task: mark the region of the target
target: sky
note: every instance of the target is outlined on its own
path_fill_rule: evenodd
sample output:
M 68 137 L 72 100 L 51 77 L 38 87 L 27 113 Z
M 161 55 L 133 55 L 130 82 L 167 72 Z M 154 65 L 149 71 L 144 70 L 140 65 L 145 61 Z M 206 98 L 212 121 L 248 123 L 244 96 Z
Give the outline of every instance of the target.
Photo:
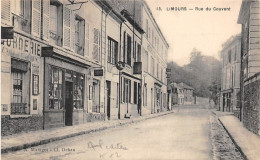
M 167 41 L 170 46 L 168 53 L 168 62 L 173 61 L 182 66 L 189 63 L 190 52 L 195 48 L 201 51 L 203 55 L 213 56 L 220 60 L 219 53 L 222 48 L 222 44 L 233 35 L 235 35 L 241 32 L 241 25 L 236 23 L 237 21 L 242 0 L 145 0 L 149 6 L 156 21 Z M 171 7 L 185 7 L 188 9 L 186 11 L 166 10 Z M 213 9 L 214 7 L 219 8 L 229 8 L 230 6 L 230 11 L 214 11 Z M 203 11 L 195 10 L 195 7 L 203 8 Z M 206 7 L 211 8 L 211 11 L 206 11 Z M 161 11 L 158 10 L 158 7 L 161 7 Z

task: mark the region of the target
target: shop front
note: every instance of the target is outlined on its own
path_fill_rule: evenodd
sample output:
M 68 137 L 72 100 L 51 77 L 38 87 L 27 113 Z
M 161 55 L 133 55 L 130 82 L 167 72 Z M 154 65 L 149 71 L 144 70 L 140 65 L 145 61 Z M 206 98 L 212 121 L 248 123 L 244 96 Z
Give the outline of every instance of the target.
M 158 113 L 162 111 L 162 91 L 161 89 L 162 85 L 158 83 L 155 83 L 154 88 L 155 94 L 154 94 L 155 96 L 154 101 L 155 99 L 154 105 L 155 103 L 154 108 L 155 106 L 154 110 L 156 114 L 156 112 Z
M 42 101 L 43 94 L 42 93 L 43 87 L 41 84 L 43 80 L 42 68 L 43 61 L 41 55 L 41 49 L 45 45 L 41 43 L 28 36 L 15 32 L 12 39 L 2 39 L 1 42 L 1 109 L 1 113 L 2 127 L 1 135 L 8 135 L 18 133 L 23 131 L 38 130 L 43 128 Z
M 75 125 L 84 123 L 86 117 L 83 116 L 87 113 L 86 90 L 87 92 L 87 78 L 90 71 L 86 65 L 82 63 L 75 60 L 69 59 L 61 59 L 64 57 L 54 56 L 44 57 L 44 65 L 45 69 L 44 74 L 45 78 L 44 87 L 45 91 L 44 106 L 44 128 L 53 128 L 58 127 Z
M 121 86 L 121 100 L 120 111 L 121 117 L 129 118 L 131 116 L 140 116 L 141 114 L 141 103 L 142 105 L 141 98 L 142 93 L 141 84 L 141 79 L 140 79 L 125 72 L 122 72 L 122 75 L 120 76 L 121 80 L 120 84 Z

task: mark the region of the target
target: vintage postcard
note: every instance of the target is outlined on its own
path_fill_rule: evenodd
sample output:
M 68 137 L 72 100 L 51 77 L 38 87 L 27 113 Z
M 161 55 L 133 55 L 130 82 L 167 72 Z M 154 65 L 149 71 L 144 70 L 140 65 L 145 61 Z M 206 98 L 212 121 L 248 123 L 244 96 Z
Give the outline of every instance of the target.
M 1 0 L 1 159 L 6 160 L 49 160 L 179 160 L 260 160 L 260 4 L 259 0 Z

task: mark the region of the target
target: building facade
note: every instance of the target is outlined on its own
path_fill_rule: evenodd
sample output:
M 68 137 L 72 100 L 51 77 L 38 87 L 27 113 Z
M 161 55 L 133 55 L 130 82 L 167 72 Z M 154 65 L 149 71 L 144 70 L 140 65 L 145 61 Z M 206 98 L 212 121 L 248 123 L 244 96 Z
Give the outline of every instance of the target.
M 128 10 L 130 14 L 134 16 L 136 23 L 140 25 L 141 28 L 143 28 L 144 32 L 142 39 L 142 47 L 141 51 L 142 53 L 141 57 L 142 63 L 142 76 L 143 82 L 142 80 L 143 92 L 143 101 L 142 114 L 148 114 L 155 113 L 167 110 L 167 84 L 166 73 L 168 50 L 169 46 L 157 23 L 154 18 L 152 13 L 147 3 L 143 0 L 135 0 L 133 1 L 120 1 L 121 4 Z M 150 101 L 147 100 L 150 99 Z
M 2 52 L 1 57 L 1 74 L 2 98 L 1 105 L 2 135 L 8 135 L 23 131 L 43 129 L 75 125 L 95 121 L 102 121 L 108 119 L 119 119 L 166 110 L 167 103 L 166 72 L 166 61 L 168 45 L 154 20 L 147 4 L 143 2 L 146 6 L 134 18 L 122 1 L 101 1 L 91 0 L 78 4 L 65 0 L 22 0 L 18 2 L 9 0 L 3 0 L 1 7 L 1 26 L 2 30 L 1 45 Z M 163 52 L 154 49 L 148 56 L 161 61 L 153 62 L 151 73 L 146 73 L 144 64 L 146 53 L 143 46 L 152 48 L 151 39 L 144 44 L 144 36 L 143 23 L 137 23 L 144 11 L 149 16 L 149 22 L 156 32 L 158 44 L 160 42 Z M 153 106 L 147 104 L 148 89 L 152 90 Z M 123 70 L 118 70 L 118 64 L 123 65 Z
M 177 83 L 174 82 L 168 85 L 168 92 L 170 93 L 172 105 L 178 104 L 179 105 L 187 105 L 194 104 L 194 98 L 193 93 L 194 89 L 186 84 L 182 82 L 177 84 Z
M 241 76 L 241 83 L 242 103 L 241 117 L 242 115 L 242 121 L 245 127 L 256 134 L 260 134 L 260 99 L 259 95 L 260 91 L 260 34 L 259 36 L 260 30 L 260 21 L 259 16 L 260 18 L 259 0 L 243 0 L 242 3 L 238 19 L 238 24 L 242 24 L 241 43 L 242 41 L 241 48 L 241 62 L 242 67 Z
M 221 84 L 220 107 L 222 111 L 234 112 L 234 114 L 238 117 L 239 117 L 240 99 L 240 83 L 241 61 L 241 35 L 239 34 L 240 35 L 233 36 L 226 42 L 223 44 L 221 53 L 222 65 L 222 74 L 221 78 L 222 78 Z
M 190 104 L 194 104 L 193 90 L 194 90 L 193 88 L 182 82 L 178 84 L 179 88 L 180 88 L 180 92 L 182 92 L 179 94 L 184 96 L 181 96 L 182 98 L 180 102 L 180 104 L 188 105 Z

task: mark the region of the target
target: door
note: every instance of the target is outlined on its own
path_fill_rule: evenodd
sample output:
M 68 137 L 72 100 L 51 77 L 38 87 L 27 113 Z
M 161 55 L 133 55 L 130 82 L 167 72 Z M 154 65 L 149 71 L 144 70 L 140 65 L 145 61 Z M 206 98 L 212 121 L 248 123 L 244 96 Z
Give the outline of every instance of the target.
M 106 85 L 107 91 L 106 89 L 107 93 L 107 116 L 109 120 L 110 118 L 110 103 L 111 99 L 110 101 L 111 93 L 111 82 L 110 81 L 106 81 Z
M 138 112 L 141 116 L 141 85 L 142 84 L 138 83 Z
M 66 81 L 65 86 L 66 89 L 65 94 L 66 92 L 65 97 L 65 124 L 66 126 L 70 126 L 72 125 L 72 121 L 73 105 L 73 83 L 71 82 Z
M 151 113 L 154 113 L 153 100 L 153 88 L 151 88 Z

